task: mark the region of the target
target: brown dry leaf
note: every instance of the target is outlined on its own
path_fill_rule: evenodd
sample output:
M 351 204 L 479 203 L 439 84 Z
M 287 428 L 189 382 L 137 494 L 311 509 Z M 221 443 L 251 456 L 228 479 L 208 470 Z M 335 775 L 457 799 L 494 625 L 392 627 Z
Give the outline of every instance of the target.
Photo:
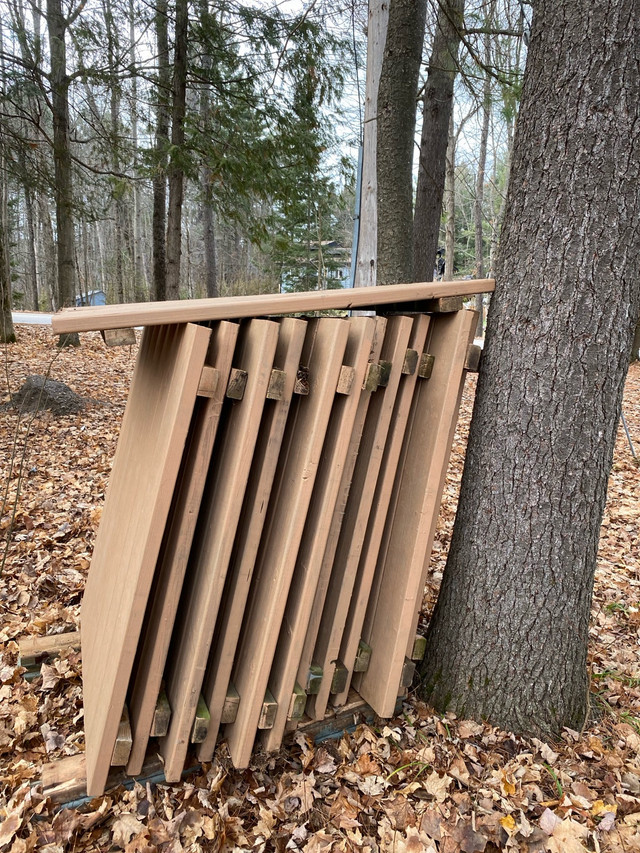
M 567 818 L 559 823 L 554 829 L 553 833 L 548 842 L 548 850 L 552 853 L 587 853 L 588 849 L 583 842 L 586 842 L 589 835 L 588 829 L 583 825 L 571 819 Z
M 118 817 L 112 828 L 112 843 L 124 850 L 133 838 L 146 833 L 146 828 L 142 822 L 134 815 L 130 813 L 124 813 Z

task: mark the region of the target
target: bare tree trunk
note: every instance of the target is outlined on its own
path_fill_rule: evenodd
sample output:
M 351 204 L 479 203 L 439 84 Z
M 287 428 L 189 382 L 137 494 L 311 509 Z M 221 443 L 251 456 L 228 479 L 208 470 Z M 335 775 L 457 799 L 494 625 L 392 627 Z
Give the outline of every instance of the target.
M 182 228 L 182 211 L 184 188 L 184 170 L 181 164 L 181 159 L 184 155 L 184 123 L 186 107 L 186 89 L 188 22 L 188 0 L 176 0 L 175 46 L 174 52 L 172 99 L 171 155 L 168 172 L 169 182 L 169 203 L 167 229 L 167 283 L 167 299 L 180 299 L 180 271 Z
M 515 137 L 511 179 L 496 272 L 496 288 L 492 301 L 454 533 L 439 597 L 428 631 L 428 648 L 423 667 L 424 695 L 440 711 L 447 709 L 519 732 L 558 736 L 565 726 L 580 731 L 588 710 L 587 646 L 590 608 L 599 534 L 635 323 L 640 314 L 640 239 L 637 216 L 637 194 L 640 183 L 640 147 L 636 144 L 639 109 L 640 72 L 634 46 L 640 42 L 640 16 L 633 0 L 584 4 L 578 0 L 541 0 L 536 5 L 525 81 Z
M 11 291 L 9 261 L 7 249 L 5 223 L 5 204 L 1 203 L 0 208 L 0 343 L 13 343 L 16 339 L 12 318 L 11 307 Z M 5 187 L 6 173 L 3 168 L 1 175 L 1 196 L 0 203 L 4 201 L 6 193 Z
M 48 199 L 44 192 L 39 191 L 37 197 L 40 235 L 41 249 L 40 254 L 42 259 L 41 266 L 46 301 L 45 308 L 50 311 L 56 308 L 55 286 L 57 261 L 56 256 L 56 251 Z
M 423 112 L 415 212 L 413 224 L 413 278 L 417 281 L 428 281 L 432 279 L 438 244 L 445 181 L 446 159 L 450 118 L 453 108 L 453 90 L 458 67 L 458 55 L 464 11 L 464 0 L 447 0 L 440 5 L 423 99 Z
M 370 0 L 368 14 L 367 63 L 363 139 L 361 190 L 358 245 L 354 286 L 375 286 L 377 282 L 377 161 L 376 152 L 377 130 L 377 101 L 380 75 L 388 22 L 388 0 Z
M 154 299 L 161 301 L 167 299 L 166 240 L 166 165 L 169 129 L 169 113 L 168 106 L 170 75 L 169 70 L 168 25 L 168 0 L 156 0 L 155 24 L 158 56 L 158 74 L 156 116 L 156 159 L 153 183 L 153 217 L 152 226 Z
M 132 183 L 133 205 L 132 221 L 133 239 L 132 265 L 133 269 L 133 292 L 135 301 L 141 301 L 145 298 L 149 298 L 148 290 L 145 286 L 145 277 L 143 263 L 141 216 L 140 205 L 140 193 L 137 178 L 138 156 L 138 99 L 137 76 L 134 72 L 131 79 L 130 114 L 133 155 L 133 176 Z M 131 68 L 136 69 L 136 49 L 135 22 L 136 18 L 133 0 L 129 0 L 129 60 Z
M 484 275 L 484 243 L 483 220 L 484 187 L 491 107 L 491 80 L 489 74 L 489 69 L 491 62 L 491 48 L 490 35 L 487 31 L 484 35 L 484 72 L 481 133 L 478 160 L 474 206 L 475 262 L 474 275 L 476 279 L 482 279 Z M 478 315 L 478 323 L 476 331 L 477 336 L 482 337 L 484 333 L 484 315 L 483 294 L 476 294 L 475 305 Z M 486 23 L 488 30 L 493 19 L 494 3 L 492 1 Z
M 62 14 L 61 0 L 47 0 L 47 19 L 49 35 L 51 96 L 53 129 L 53 146 L 57 241 L 57 308 L 73 305 L 75 298 L 75 241 L 73 215 L 72 167 L 69 134 L 69 115 L 68 94 L 69 80 L 66 69 L 66 50 L 65 37 L 69 22 Z
M 412 280 L 413 183 L 412 178 L 417 89 L 426 18 L 426 0 L 391 0 L 386 39 L 378 91 L 377 146 L 377 200 L 378 222 L 377 245 L 377 284 L 390 284 Z
M 451 111 L 449 122 L 449 129 L 446 159 L 445 184 L 446 231 L 445 242 L 445 263 L 444 280 L 453 280 L 454 271 L 455 249 L 455 174 L 456 140 L 453 117 L 453 111 Z

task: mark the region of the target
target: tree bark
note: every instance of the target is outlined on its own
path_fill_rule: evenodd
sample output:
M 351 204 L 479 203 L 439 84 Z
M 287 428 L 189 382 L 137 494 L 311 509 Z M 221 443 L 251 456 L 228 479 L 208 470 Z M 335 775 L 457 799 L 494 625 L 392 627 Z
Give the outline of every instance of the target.
M 453 107 L 453 89 L 458 66 L 458 55 L 464 10 L 464 0 L 443 0 L 439 10 L 423 101 L 423 112 L 415 212 L 413 226 L 413 276 L 415 281 L 428 281 L 432 279 L 438 244 L 444 190 L 449 126 L 449 122 Z
M 474 275 L 476 279 L 482 279 L 484 275 L 484 190 L 487 154 L 491 109 L 491 82 L 489 70 L 491 62 L 491 36 L 487 31 L 484 35 L 484 79 L 483 83 L 482 120 L 476 179 L 476 189 L 474 203 L 474 224 L 475 264 Z M 477 294 L 475 300 L 475 307 L 478 314 L 478 320 L 476 335 L 482 338 L 484 330 L 484 306 L 482 294 Z M 492 23 L 495 2 L 492 2 L 486 24 L 488 30 Z
M 424 695 L 440 710 L 448 709 L 519 732 L 556 737 L 564 726 L 580 730 L 587 712 L 587 639 L 598 539 L 635 322 L 640 314 L 640 234 L 639 227 L 640 148 L 637 144 L 639 69 L 633 46 L 640 40 L 640 10 L 633 0 L 584 4 L 576 0 L 540 0 L 535 9 L 521 109 L 517 124 L 510 185 L 484 351 L 454 533 L 437 605 L 428 630 L 428 650 L 422 670 Z
M 14 343 L 16 339 L 12 318 L 11 307 L 11 291 L 8 258 L 3 213 L 0 211 L 0 343 Z
M 412 277 L 413 182 L 412 175 L 417 90 L 426 18 L 426 0 L 391 0 L 389 7 L 389 18 L 377 99 L 377 211 L 378 215 L 377 246 L 377 284 L 387 284 L 410 281 Z
M 176 0 L 175 46 L 174 51 L 172 101 L 171 154 L 168 171 L 169 185 L 169 200 L 167 230 L 167 277 L 166 286 L 168 299 L 180 299 L 180 272 L 182 229 L 182 210 L 184 187 L 184 170 L 181 162 L 184 157 L 184 124 L 186 108 L 187 44 L 188 30 L 188 0 Z
M 152 241 L 153 251 L 153 276 L 154 298 L 159 301 L 167 299 L 166 242 L 166 164 L 169 130 L 169 112 L 168 108 L 169 88 L 168 6 L 167 0 L 157 0 L 155 16 L 155 23 L 158 58 L 158 71 L 156 117 L 156 139 L 155 148 L 156 158 L 153 185 Z
M 444 280 L 453 280 L 455 255 L 455 170 L 456 148 L 456 136 L 454 130 L 453 112 L 450 113 L 448 143 L 446 155 L 445 184 L 445 191 L 444 191 L 446 212 L 445 245 L 445 263 Z
M 633 340 L 631 358 L 632 361 L 636 361 L 640 360 L 640 319 L 636 325 Z

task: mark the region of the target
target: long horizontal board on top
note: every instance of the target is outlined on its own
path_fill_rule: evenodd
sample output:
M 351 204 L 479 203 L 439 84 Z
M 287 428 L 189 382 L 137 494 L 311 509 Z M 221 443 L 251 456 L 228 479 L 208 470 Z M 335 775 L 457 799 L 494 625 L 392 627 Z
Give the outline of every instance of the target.
M 152 581 L 187 437 L 210 336 L 210 329 L 192 325 L 179 325 L 145 330 L 124 416 L 82 605 L 81 620 L 86 749 L 87 789 L 90 796 L 101 796 L 106 782 Z
M 64 309 L 52 317 L 52 329 L 55 334 L 158 325 L 319 311 L 331 309 L 347 310 L 406 302 L 417 302 L 454 296 L 466 296 L 493 291 L 495 283 L 492 279 L 470 279 L 461 281 L 413 283 L 361 288 L 344 288 L 296 293 L 269 294 L 147 303 L 135 303 Z

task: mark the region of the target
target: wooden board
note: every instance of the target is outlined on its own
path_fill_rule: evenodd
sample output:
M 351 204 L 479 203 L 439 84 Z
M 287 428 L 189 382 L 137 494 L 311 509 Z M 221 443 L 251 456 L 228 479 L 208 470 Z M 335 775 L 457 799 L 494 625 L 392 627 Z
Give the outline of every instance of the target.
M 330 528 L 342 478 L 374 334 L 375 323 L 373 318 L 359 317 L 349 320 L 349 331 L 341 375 L 345 373 L 344 366 L 352 369 L 350 393 L 346 395 L 338 394 L 334 402 L 303 535 L 269 679 L 269 689 L 278 704 L 273 726 L 260 734 L 260 742 L 266 750 L 271 751 L 279 748 L 285 730 L 301 655 Z
M 52 317 L 52 329 L 55 334 L 162 324 L 217 320 L 338 309 L 347 310 L 393 303 L 412 302 L 454 296 L 462 296 L 494 291 L 494 281 L 489 279 L 470 279 L 450 282 L 432 282 L 346 289 L 341 288 L 301 293 L 264 294 L 259 295 L 102 306 L 64 309 Z
M 280 323 L 279 341 L 274 360 L 275 367 L 283 372 L 284 378 L 279 399 L 266 403 L 235 541 L 222 603 L 211 649 L 202 692 L 210 713 L 210 722 L 207 734 L 198 749 L 199 761 L 211 761 L 222 721 L 232 667 L 255 562 L 294 388 L 307 326 L 306 321 L 285 317 Z
M 386 387 L 380 387 L 373 395 L 370 402 L 338 543 L 314 653 L 314 663 L 322 667 L 323 677 L 319 692 L 309 697 L 306 713 L 313 719 L 323 719 L 331 690 L 331 683 L 338 655 L 361 550 L 394 406 L 413 323 L 410 317 L 395 316 L 389 319 L 381 353 L 381 361 L 390 363 L 391 368 Z
M 340 648 L 339 658 L 347 669 L 345 686 L 339 693 L 332 695 L 331 702 L 337 708 L 347 701 L 355 661 L 372 584 L 385 522 L 412 403 L 416 382 L 421 382 L 416 372 L 403 376 L 397 393 L 391 425 L 385 448 L 363 545 Z M 408 348 L 422 354 L 426 342 L 429 320 L 427 315 L 419 315 L 415 318 Z
M 362 637 L 372 648 L 369 669 L 354 680 L 354 685 L 365 700 L 381 717 L 392 716 L 395 705 L 404 662 L 414 638 L 418 611 L 422 601 L 425 579 L 464 380 L 464 365 L 468 344 L 473 337 L 477 315 L 471 311 L 461 311 L 456 314 L 442 315 L 433 320 L 428 351 L 436 357 L 431 378 L 418 383 L 412 413 L 412 424 L 408 432 L 402 456 L 402 475 L 396 482 L 393 512 L 389 515 L 377 571 L 382 573 L 376 585 L 378 598 L 371 597 Z
M 178 781 L 182 773 L 205 671 L 210 646 L 262 414 L 278 339 L 278 323 L 266 320 L 253 320 L 241 329 L 234 366 L 247 372 L 247 385 L 241 401 L 229 401 L 221 442 L 216 446 L 185 581 L 165 676 L 167 693 L 172 712 L 168 735 L 159 742 L 167 781 Z
M 155 567 L 179 469 L 210 336 L 210 329 L 191 325 L 150 328 L 144 332 L 121 430 L 81 610 L 84 702 L 87 767 L 87 788 L 90 795 L 100 795 L 104 790 Z
M 365 388 L 364 383 L 361 390 L 338 496 L 332 519 L 308 624 L 297 675 L 297 682 L 306 689 L 328 587 L 350 489 L 367 412 L 373 390 Z M 375 319 L 375 330 L 368 362 L 368 368 L 376 365 L 379 359 L 388 320 L 382 316 Z
M 199 399 L 194 414 L 182 467 L 158 564 L 130 686 L 129 708 L 133 737 L 133 744 L 126 771 L 138 776 L 143 765 L 184 577 L 223 403 L 238 332 L 238 324 L 223 321 L 213 328 L 206 363 L 217 371 L 217 383 L 211 390 L 212 396 Z
M 289 589 L 341 368 L 349 328 L 348 321 L 332 318 L 324 318 L 310 323 L 303 354 L 303 363 L 309 366 L 310 394 L 300 397 L 291 411 L 254 575 L 254 582 L 236 658 L 232 680 L 241 697 L 236 721 L 224 728 L 233 762 L 236 767 L 248 766 Z

